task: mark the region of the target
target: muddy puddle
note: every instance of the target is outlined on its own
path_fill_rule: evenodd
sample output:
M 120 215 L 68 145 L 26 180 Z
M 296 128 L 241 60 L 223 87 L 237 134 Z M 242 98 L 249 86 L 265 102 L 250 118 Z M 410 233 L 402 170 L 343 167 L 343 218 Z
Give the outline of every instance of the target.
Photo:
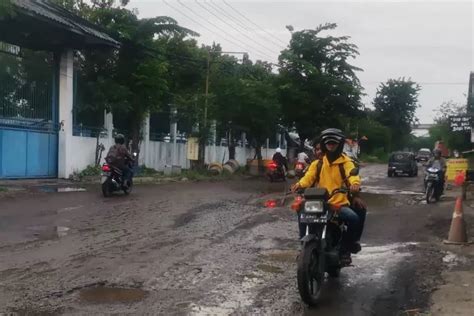
M 80 291 L 79 296 L 80 300 L 85 303 L 100 304 L 123 304 L 140 302 L 147 296 L 148 292 L 144 290 L 136 288 L 105 287 L 101 287 L 87 288 Z

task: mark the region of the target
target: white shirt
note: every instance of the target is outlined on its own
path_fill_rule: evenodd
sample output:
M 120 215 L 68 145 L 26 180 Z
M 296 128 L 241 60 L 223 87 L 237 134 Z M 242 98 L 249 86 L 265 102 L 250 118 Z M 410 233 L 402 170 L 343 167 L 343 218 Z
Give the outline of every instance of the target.
M 309 159 L 308 155 L 304 152 L 300 152 L 297 157 L 297 161 L 300 163 L 305 163 L 305 164 L 307 163 L 306 160 Z

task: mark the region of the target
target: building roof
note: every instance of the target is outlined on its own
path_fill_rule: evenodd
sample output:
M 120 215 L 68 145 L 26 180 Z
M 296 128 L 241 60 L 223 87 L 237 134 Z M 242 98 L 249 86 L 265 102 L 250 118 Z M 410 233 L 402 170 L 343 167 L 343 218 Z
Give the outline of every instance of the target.
M 89 48 L 112 47 L 117 47 L 121 44 L 99 27 L 76 15 L 60 6 L 53 3 L 47 0 L 11 0 L 13 5 L 13 14 L 0 20 L 0 40 L 21 46 L 36 49 L 75 48 L 73 49 Z

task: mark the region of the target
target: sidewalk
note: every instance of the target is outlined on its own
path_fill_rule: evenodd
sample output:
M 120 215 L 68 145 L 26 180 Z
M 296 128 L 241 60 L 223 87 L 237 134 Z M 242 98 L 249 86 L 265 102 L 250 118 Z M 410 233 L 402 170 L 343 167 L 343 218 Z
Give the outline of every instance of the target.
M 464 316 L 469 316 L 474 315 L 474 244 L 462 245 L 446 245 L 440 242 L 440 247 L 446 254 L 443 259 L 445 270 L 440 276 L 442 283 L 433 293 L 431 297 L 431 304 L 430 314 L 434 316 L 449 316 L 453 315 Z M 463 207 L 469 241 L 474 241 L 474 193 L 471 189 L 468 193 L 468 198 L 463 203 Z M 446 196 L 451 200 L 461 195 L 461 191 L 458 187 L 446 192 Z M 449 203 L 450 207 L 454 209 L 454 203 Z M 449 231 L 449 224 L 445 230 Z

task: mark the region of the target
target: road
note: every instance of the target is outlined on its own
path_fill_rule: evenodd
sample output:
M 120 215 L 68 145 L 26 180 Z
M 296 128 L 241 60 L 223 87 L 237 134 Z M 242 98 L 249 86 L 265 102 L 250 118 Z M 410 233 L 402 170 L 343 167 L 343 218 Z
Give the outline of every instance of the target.
M 219 182 L 179 183 L 137 186 L 129 197 L 117 196 L 108 199 L 102 198 L 97 187 L 87 186 L 76 192 L 67 189 L 57 192 L 49 187 L 34 187 L 24 192 L 0 196 L 0 312 L 16 312 L 20 314 L 69 315 L 96 314 L 228 315 L 233 314 L 286 315 L 397 315 L 412 309 L 428 310 L 430 293 L 440 284 L 439 272 L 444 268 L 443 258 L 446 254 L 437 245 L 448 229 L 452 201 L 448 198 L 433 206 L 424 204 L 421 192 L 423 176 L 387 178 L 385 165 L 369 165 L 361 169 L 364 185 L 364 195 L 369 207 L 362 252 L 353 257 L 353 266 L 343 269 L 339 279 L 328 279 L 324 289 L 321 303 L 316 309 L 309 309 L 302 304 L 296 288 L 296 258 L 299 246 L 295 214 L 287 207 L 264 208 L 265 199 L 279 197 L 284 188 L 284 183 L 269 183 L 263 180 L 247 179 Z

